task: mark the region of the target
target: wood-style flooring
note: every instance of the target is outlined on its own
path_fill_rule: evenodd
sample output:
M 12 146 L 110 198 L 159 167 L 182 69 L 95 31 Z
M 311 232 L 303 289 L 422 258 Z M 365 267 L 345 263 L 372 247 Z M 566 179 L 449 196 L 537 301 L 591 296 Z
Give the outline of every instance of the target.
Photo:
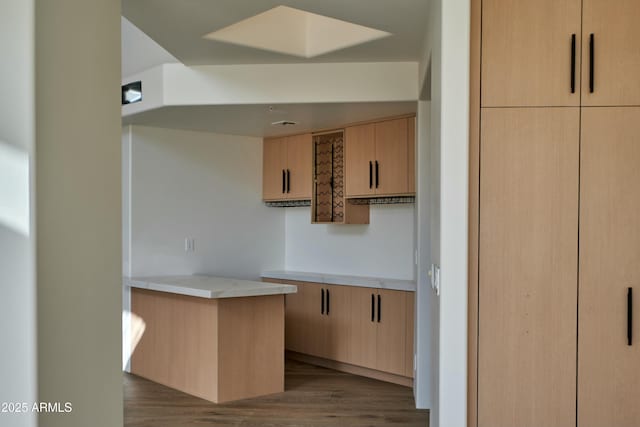
M 193 427 L 216 426 L 329 426 L 333 427 L 348 426 L 428 426 L 428 411 L 415 409 L 412 392 L 409 388 L 310 365 L 295 361 L 286 360 L 285 392 L 273 395 L 223 404 L 215 404 L 126 373 L 124 383 L 124 427 Z

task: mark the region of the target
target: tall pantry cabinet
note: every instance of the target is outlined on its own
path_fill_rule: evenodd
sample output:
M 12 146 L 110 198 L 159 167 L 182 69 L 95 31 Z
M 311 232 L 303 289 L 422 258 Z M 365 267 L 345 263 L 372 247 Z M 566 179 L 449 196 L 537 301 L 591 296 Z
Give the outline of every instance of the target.
M 640 0 L 473 0 L 474 25 L 472 44 L 478 51 L 472 54 L 472 103 L 471 158 L 477 162 L 471 166 L 472 210 L 470 220 L 471 236 L 478 236 L 469 260 L 476 277 L 470 276 L 471 311 L 469 425 L 480 427 L 640 426 L 640 315 L 633 316 L 633 307 L 640 305 L 640 50 Z

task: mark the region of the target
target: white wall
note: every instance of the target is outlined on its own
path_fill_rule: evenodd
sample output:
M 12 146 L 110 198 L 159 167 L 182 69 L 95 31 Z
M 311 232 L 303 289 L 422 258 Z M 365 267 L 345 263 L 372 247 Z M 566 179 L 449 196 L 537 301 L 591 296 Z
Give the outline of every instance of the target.
M 380 277 L 414 280 L 414 205 L 370 205 L 370 225 L 333 225 L 311 224 L 310 207 L 286 208 L 286 247 L 285 257 L 287 270 L 318 272 L 330 274 L 337 274 Z
M 0 17 L 0 38 L 6 42 L 0 43 L 2 74 L 0 84 L 0 178 L 0 402 L 34 402 L 37 396 L 36 329 L 35 238 L 33 205 L 32 170 L 35 145 L 34 84 L 35 59 L 34 48 L 34 0 L 9 0 L 3 2 Z M 37 414 L 16 414 L 0 413 L 0 426 L 32 427 L 37 425 Z
M 143 101 L 123 106 L 122 111 L 125 116 L 164 106 L 197 105 L 216 105 L 317 103 L 381 102 L 416 101 L 418 93 L 418 64 L 414 62 L 384 62 L 378 63 L 259 64 L 255 65 L 217 65 L 187 66 L 180 64 L 166 64 L 123 78 L 122 83 L 141 80 L 143 88 Z
M 120 3 L 109 0 L 36 1 L 35 17 L 36 29 L 36 181 L 38 332 L 38 399 L 45 402 L 71 402 L 74 410 L 68 414 L 44 413 L 39 414 L 39 425 L 49 427 L 114 427 L 123 425 L 123 404 L 121 358 L 122 257 L 121 244 L 120 96 L 117 89 L 120 84 Z M 17 37 L 9 36 L 5 44 L 14 43 Z M 23 327 L 14 320 L 13 327 Z
M 418 278 L 418 310 L 429 317 L 437 332 L 419 332 L 426 319 L 418 319 L 419 350 L 418 389 L 419 402 L 430 405 L 432 426 L 462 427 L 467 425 L 467 332 L 468 162 L 470 15 L 470 0 L 433 0 L 431 4 L 428 22 L 429 29 L 423 58 L 420 65 L 420 77 L 428 81 L 430 71 L 430 91 L 421 91 L 431 95 L 429 120 L 431 131 L 419 137 L 420 147 L 425 148 L 428 159 L 419 153 L 421 167 L 428 163 L 430 171 L 426 174 L 420 171 L 419 196 L 429 198 L 430 206 L 419 207 L 419 242 L 420 254 Z M 426 286 L 428 280 L 424 268 L 432 263 L 441 265 L 441 288 L 439 300 L 428 293 Z M 428 372 L 431 366 L 436 370 L 426 384 L 420 371 Z M 428 107 L 421 101 L 419 111 Z M 427 234 L 431 244 L 425 241 Z
M 469 109 L 470 35 L 470 0 L 441 0 L 442 4 L 442 13 L 441 110 L 441 254 L 442 284 L 440 308 L 440 352 L 439 361 L 440 379 L 439 406 L 440 410 L 439 419 L 440 425 L 450 427 L 467 426 L 467 375 L 468 241 L 468 177 Z
M 263 270 L 284 268 L 284 235 L 285 231 L 284 210 L 265 207 L 262 201 L 262 140 L 258 138 L 134 126 L 131 130 L 131 236 L 130 271 L 133 276 L 206 273 L 257 280 Z M 195 252 L 184 252 L 184 237 L 195 238 Z
M 430 268 L 432 264 L 440 265 L 440 167 L 439 162 L 440 140 L 432 135 L 431 116 L 431 101 L 420 101 L 418 105 L 417 121 L 418 127 L 418 152 L 417 159 L 421 167 L 417 169 L 418 173 L 417 182 L 418 202 L 417 209 L 419 221 L 417 229 L 419 257 L 418 262 L 416 328 L 417 367 L 415 389 L 416 404 L 420 408 L 429 408 L 432 424 L 436 423 L 439 411 L 438 404 L 439 376 L 439 320 L 440 300 L 431 286 Z

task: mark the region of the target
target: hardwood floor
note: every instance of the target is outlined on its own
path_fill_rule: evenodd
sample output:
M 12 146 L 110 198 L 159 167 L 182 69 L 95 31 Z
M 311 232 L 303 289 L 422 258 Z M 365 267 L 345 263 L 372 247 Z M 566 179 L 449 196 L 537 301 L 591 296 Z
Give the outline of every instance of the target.
M 428 426 L 428 410 L 415 410 L 412 392 L 409 388 L 293 361 L 287 359 L 285 371 L 285 392 L 273 395 L 223 404 L 214 404 L 129 374 L 125 374 L 124 387 L 124 427 L 187 427 L 220 426 L 419 426 Z

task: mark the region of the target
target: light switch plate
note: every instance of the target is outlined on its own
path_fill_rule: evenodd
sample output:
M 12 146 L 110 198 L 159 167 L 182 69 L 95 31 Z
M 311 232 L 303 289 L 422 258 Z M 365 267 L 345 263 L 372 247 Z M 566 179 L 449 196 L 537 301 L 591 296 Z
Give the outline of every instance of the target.
M 432 264 L 430 268 L 430 270 L 428 274 L 430 276 L 431 286 L 435 291 L 438 296 L 440 295 L 440 268 L 437 264 Z

